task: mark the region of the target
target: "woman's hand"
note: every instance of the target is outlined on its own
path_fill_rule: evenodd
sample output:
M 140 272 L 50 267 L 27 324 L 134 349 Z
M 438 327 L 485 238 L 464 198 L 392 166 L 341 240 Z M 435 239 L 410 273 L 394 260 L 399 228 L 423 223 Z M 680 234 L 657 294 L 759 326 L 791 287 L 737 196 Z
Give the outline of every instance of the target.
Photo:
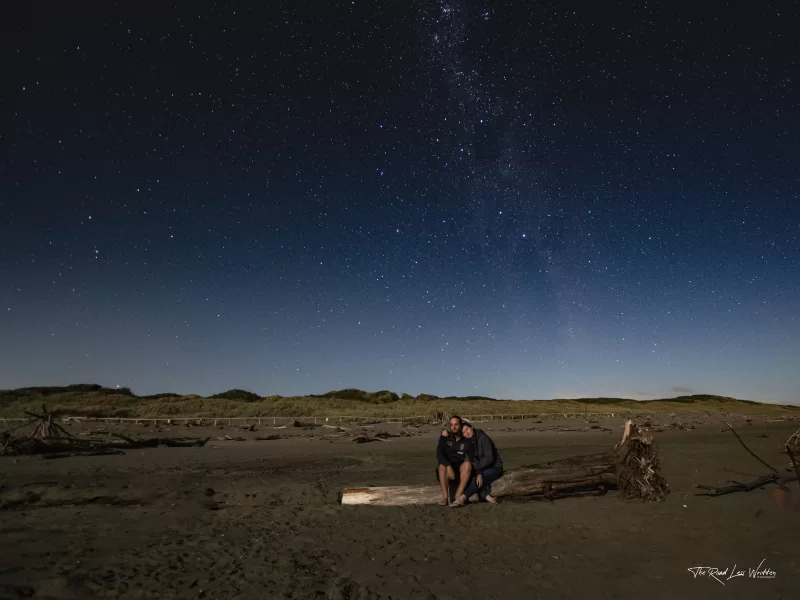
M 483 479 L 482 474 L 478 474 L 476 477 L 476 483 L 479 488 L 482 487 L 483 487 Z
M 448 437 L 449 432 L 447 430 L 443 430 L 442 433 L 442 437 Z

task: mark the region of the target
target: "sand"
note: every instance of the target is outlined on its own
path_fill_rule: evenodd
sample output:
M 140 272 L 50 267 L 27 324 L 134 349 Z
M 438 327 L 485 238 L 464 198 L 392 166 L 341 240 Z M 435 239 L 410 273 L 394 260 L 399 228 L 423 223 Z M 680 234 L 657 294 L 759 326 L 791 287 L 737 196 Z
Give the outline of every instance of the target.
M 668 430 L 655 433 L 671 493 L 666 503 L 650 504 L 621 500 L 613 492 L 603 497 L 566 499 L 553 502 L 506 502 L 498 507 L 482 504 L 456 510 L 437 507 L 386 508 L 338 505 L 338 495 L 344 487 L 432 483 L 436 427 L 404 428 L 394 424 L 351 428 L 334 438 L 331 428 L 237 429 L 132 426 L 118 430 L 137 435 L 199 435 L 245 437 L 245 441 L 213 440 L 203 448 L 158 448 L 127 452 L 124 456 L 77 457 L 47 461 L 38 457 L 0 458 L 0 598 L 303 598 L 338 599 L 695 598 L 796 598 L 800 589 L 800 513 L 778 508 L 771 488 L 716 498 L 694 497 L 694 483 L 722 484 L 731 479 L 746 480 L 766 472 L 717 421 L 708 420 L 691 431 Z M 485 424 L 501 449 L 507 468 L 579 454 L 608 450 L 619 439 L 621 420 L 598 423 L 614 432 L 591 429 L 588 423 L 574 422 L 495 422 Z M 782 469 L 788 464 L 779 447 L 799 423 L 739 423 L 741 435 L 762 457 Z M 387 442 L 356 444 L 349 440 L 362 432 L 412 432 Z M 693 576 L 690 567 L 705 566 L 731 569 L 735 564 L 744 577 Z M 747 570 L 759 566 L 775 573 L 774 578 L 750 578 Z M 108 429 L 105 425 L 83 424 L 73 430 Z M 560 433 L 555 427 L 581 429 Z M 254 437 L 287 436 L 267 441 Z

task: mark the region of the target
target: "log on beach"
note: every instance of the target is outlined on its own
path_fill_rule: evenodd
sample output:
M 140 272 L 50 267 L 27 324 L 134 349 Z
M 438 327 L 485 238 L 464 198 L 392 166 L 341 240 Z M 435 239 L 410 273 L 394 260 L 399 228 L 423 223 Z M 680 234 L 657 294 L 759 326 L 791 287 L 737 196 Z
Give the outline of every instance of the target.
M 659 472 L 659 462 L 652 438 L 643 436 L 632 422 L 628 421 L 621 441 L 614 449 L 606 453 L 573 457 L 541 464 L 526 466 L 507 471 L 504 476 L 492 484 L 491 492 L 496 498 L 519 499 L 552 499 L 590 493 L 601 494 L 610 489 L 619 489 L 623 496 L 655 501 L 663 500 L 670 490 Z M 364 505 L 395 506 L 437 504 L 441 499 L 440 486 L 388 486 L 347 488 L 343 491 L 341 503 L 348 505 Z M 469 500 L 476 501 L 477 495 Z

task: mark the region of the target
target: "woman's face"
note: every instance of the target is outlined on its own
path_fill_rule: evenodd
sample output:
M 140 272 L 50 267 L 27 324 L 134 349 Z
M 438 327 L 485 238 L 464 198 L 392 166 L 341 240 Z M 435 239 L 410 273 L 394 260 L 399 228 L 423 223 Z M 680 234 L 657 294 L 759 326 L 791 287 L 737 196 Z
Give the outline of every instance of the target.
M 464 425 L 462 429 L 462 435 L 467 438 L 472 438 L 474 434 L 474 430 L 473 429 L 470 425 Z

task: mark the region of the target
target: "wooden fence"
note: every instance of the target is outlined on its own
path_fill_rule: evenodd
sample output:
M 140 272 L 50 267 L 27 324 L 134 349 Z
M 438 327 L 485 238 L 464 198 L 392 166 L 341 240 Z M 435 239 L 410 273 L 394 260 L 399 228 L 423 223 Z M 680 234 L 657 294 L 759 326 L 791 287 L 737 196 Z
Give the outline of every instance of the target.
M 406 416 L 383 415 L 375 416 L 356 416 L 337 415 L 333 416 L 265 416 L 243 417 L 211 417 L 189 416 L 170 417 L 166 416 L 146 417 L 99 417 L 67 416 L 57 417 L 56 420 L 66 423 L 75 422 L 132 423 L 138 424 L 163 422 L 169 424 L 216 425 L 220 424 L 231 425 L 235 424 L 246 425 L 254 424 L 275 426 L 294 422 L 310 424 L 351 422 L 356 423 L 366 421 L 386 423 L 433 422 L 434 418 L 430 415 Z M 522 413 L 516 414 L 482 415 L 462 415 L 463 420 L 478 422 L 501 420 L 515 420 L 565 418 L 583 419 L 594 418 L 618 418 L 624 415 L 620 413 Z M 32 419 L 26 418 L 0 418 L 1 423 L 25 422 Z

